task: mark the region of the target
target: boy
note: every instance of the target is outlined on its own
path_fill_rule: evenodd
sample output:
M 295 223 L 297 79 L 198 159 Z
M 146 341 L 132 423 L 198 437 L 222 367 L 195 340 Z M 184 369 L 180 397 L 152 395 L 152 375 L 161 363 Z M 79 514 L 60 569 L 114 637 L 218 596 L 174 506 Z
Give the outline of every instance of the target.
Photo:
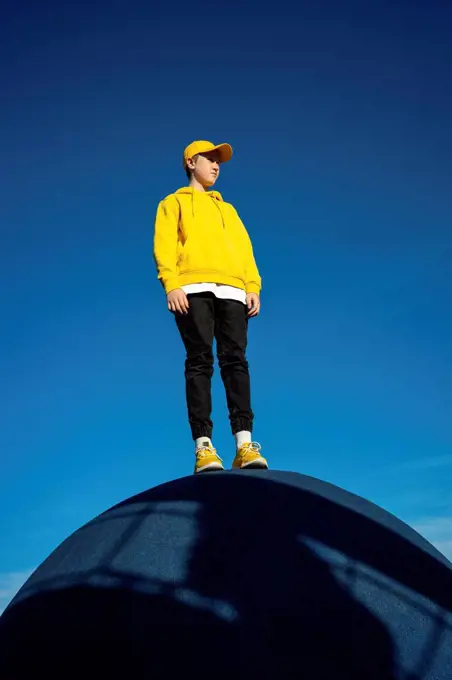
M 236 442 L 236 451 L 233 468 L 268 468 L 267 462 L 260 453 L 260 445 L 251 440 L 254 415 L 251 408 L 248 364 L 245 355 L 247 341 L 248 319 L 259 314 L 261 282 L 248 233 L 232 205 L 224 202 L 219 192 L 210 190 L 218 178 L 221 164 L 232 159 L 232 148 L 227 144 L 216 145 L 206 141 L 195 141 L 186 148 L 183 155 L 183 166 L 190 183 L 159 202 L 155 223 L 154 254 L 158 275 L 167 296 L 168 309 L 173 313 L 186 351 L 185 370 L 186 397 L 189 421 L 195 446 L 195 473 L 225 469 L 212 443 L 211 396 L 211 382 L 214 360 L 212 348 L 215 336 L 222 380 L 225 388 L 231 428 Z

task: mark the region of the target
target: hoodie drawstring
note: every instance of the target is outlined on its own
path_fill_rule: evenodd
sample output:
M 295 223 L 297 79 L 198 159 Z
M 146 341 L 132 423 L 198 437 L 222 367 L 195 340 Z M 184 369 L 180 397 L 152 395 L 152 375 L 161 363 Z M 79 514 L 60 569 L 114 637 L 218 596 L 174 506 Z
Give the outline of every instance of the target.
M 216 195 L 209 194 L 210 197 L 213 201 L 220 213 L 222 222 L 223 229 L 225 229 L 225 224 L 224 215 L 220 205 L 220 201 L 214 196 Z M 192 216 L 194 219 L 195 215 L 195 191 L 193 190 L 189 193 L 191 193 L 191 198 Z
M 212 197 L 212 200 L 214 200 L 215 204 L 219 210 L 221 216 L 223 229 L 225 229 L 225 224 L 224 217 L 219 201 Z

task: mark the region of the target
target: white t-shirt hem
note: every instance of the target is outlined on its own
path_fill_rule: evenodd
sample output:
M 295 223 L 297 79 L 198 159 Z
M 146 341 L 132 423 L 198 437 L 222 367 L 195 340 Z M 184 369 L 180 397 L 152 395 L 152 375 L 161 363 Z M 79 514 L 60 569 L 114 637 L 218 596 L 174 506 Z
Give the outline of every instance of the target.
M 195 283 L 182 286 L 182 288 L 187 295 L 204 292 L 212 292 L 217 297 L 221 299 L 227 299 L 236 300 L 246 304 L 246 292 L 239 288 L 223 284 L 209 283 Z

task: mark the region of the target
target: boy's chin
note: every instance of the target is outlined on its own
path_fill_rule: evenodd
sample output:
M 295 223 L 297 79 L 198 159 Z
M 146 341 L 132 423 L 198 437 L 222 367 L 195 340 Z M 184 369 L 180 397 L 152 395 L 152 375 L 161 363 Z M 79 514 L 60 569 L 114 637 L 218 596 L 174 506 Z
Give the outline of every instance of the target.
M 213 187 L 217 180 L 217 178 L 214 179 L 208 180 L 204 183 L 204 188 L 208 188 Z

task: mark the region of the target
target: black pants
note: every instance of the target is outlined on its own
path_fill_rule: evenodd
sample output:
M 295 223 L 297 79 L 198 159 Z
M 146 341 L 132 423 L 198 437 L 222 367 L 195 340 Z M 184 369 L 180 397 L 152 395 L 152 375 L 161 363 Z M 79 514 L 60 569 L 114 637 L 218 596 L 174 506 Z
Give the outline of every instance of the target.
M 193 439 L 205 436 L 211 438 L 213 425 L 211 418 L 212 405 L 211 392 L 211 381 L 214 363 L 213 340 L 216 339 L 217 354 L 222 380 L 225 387 L 231 427 L 233 434 L 241 430 L 252 431 L 253 417 L 250 400 L 250 380 L 247 360 L 245 355 L 247 343 L 248 321 L 247 306 L 238 301 L 219 299 L 211 293 L 188 294 L 189 310 L 187 315 L 176 313 L 176 322 L 186 349 L 185 374 L 188 415 Z

